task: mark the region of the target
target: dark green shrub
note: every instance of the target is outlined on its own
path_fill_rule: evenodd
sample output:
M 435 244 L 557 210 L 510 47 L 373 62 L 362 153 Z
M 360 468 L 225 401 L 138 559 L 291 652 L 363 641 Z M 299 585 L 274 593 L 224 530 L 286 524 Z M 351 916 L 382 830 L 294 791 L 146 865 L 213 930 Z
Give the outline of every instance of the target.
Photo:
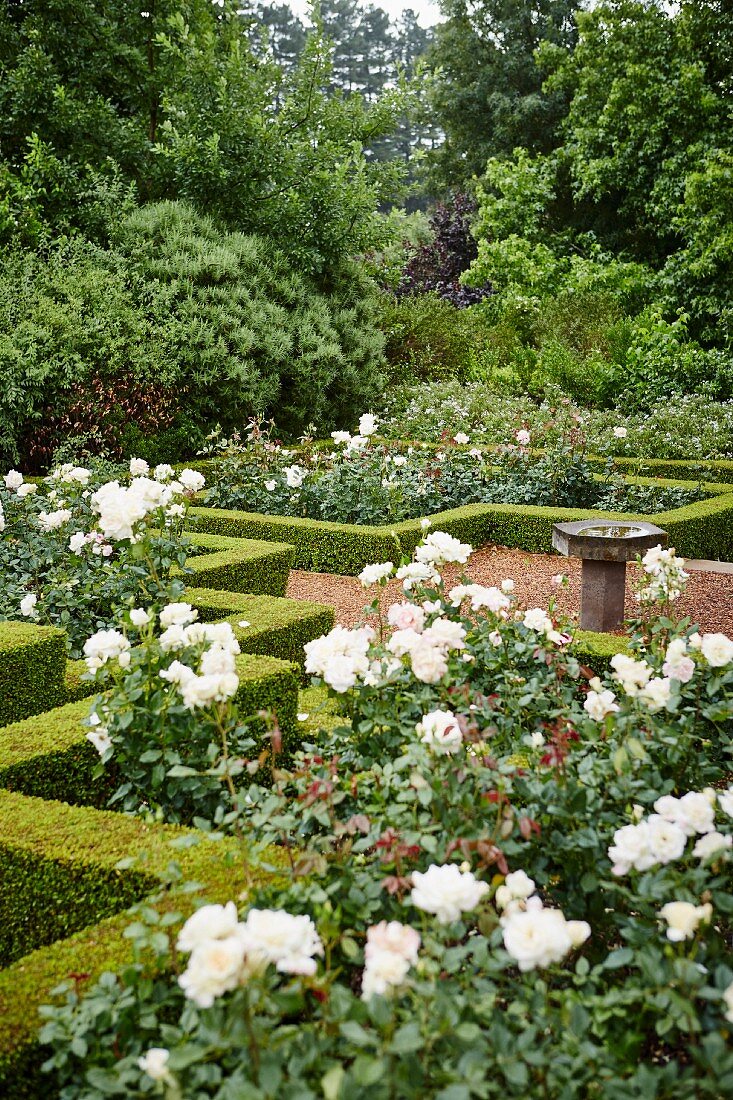
M 396 299 L 391 296 L 383 296 L 379 324 L 386 337 L 386 355 L 391 375 L 402 382 L 408 379 L 424 381 L 445 378 L 467 379 L 471 372 L 471 351 L 483 338 L 485 323 L 477 309 L 459 309 L 433 292 Z
M 85 436 L 87 445 L 105 453 L 138 448 L 143 437 L 149 439 L 146 457 L 169 461 L 183 451 L 195 451 L 200 430 L 217 421 L 228 431 L 256 413 L 276 415 L 281 432 L 297 435 L 309 422 L 330 427 L 334 419 L 353 422 L 380 390 L 384 340 L 375 325 L 376 285 L 356 270 L 345 270 L 327 293 L 293 271 L 288 261 L 265 239 L 220 231 L 213 223 L 182 204 L 166 203 L 138 209 L 115 227 L 113 244 L 107 249 L 79 240 L 60 244 L 46 254 L 10 252 L 0 262 L 0 459 L 15 463 L 32 449 L 38 467 L 70 436 Z

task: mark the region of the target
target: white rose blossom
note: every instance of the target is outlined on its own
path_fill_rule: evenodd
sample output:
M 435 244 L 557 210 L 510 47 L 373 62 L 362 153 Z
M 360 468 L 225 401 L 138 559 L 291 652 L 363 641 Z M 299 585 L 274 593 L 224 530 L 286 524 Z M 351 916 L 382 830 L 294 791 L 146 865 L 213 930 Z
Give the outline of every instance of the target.
M 168 1066 L 170 1055 L 169 1051 L 165 1048 L 152 1047 L 144 1055 L 138 1058 L 138 1065 L 139 1069 L 148 1075 L 152 1080 L 164 1082 L 171 1080 L 172 1076 Z
M 667 938 L 672 942 L 680 942 L 686 939 L 692 939 L 701 923 L 710 923 L 712 915 L 712 906 L 709 902 L 699 906 L 683 901 L 669 902 L 661 908 L 658 915 L 667 923 Z
M 464 740 L 454 712 L 449 711 L 435 710 L 424 715 L 422 719 L 416 724 L 416 731 L 420 736 L 421 741 L 438 754 L 444 755 L 459 752 Z
M 394 566 L 392 562 L 386 562 L 372 564 L 365 567 L 358 576 L 358 578 L 363 587 L 369 587 L 387 580 L 394 573 Z
M 6 488 L 10 491 L 15 492 L 23 485 L 24 481 L 23 475 L 19 471 L 11 470 L 4 476 L 4 481 Z
M 434 914 L 440 923 L 450 923 L 459 919 L 462 913 L 475 909 L 489 889 L 487 883 L 477 880 L 470 871 L 461 871 L 456 864 L 437 865 L 433 863 L 425 873 L 414 872 L 412 877 L 414 885 L 410 897 L 412 904 L 423 911 Z
M 701 653 L 711 667 L 723 667 L 733 661 L 733 641 L 722 633 L 708 633 L 702 635 L 700 646 Z

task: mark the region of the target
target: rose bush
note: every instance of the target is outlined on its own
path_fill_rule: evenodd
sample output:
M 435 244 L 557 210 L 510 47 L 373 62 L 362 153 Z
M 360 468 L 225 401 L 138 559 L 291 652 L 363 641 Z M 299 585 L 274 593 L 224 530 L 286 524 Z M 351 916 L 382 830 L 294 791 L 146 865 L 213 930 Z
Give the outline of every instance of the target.
M 374 440 L 379 422 L 368 414 L 362 416 L 357 433 L 333 431 L 333 450 L 325 450 L 306 437 L 298 451 L 278 445 L 258 423 L 251 424 L 245 444 L 238 438 L 222 441 L 210 452 L 219 457 L 205 501 L 211 506 L 348 523 L 383 524 L 426 515 L 471 503 L 506 503 L 595 508 L 628 511 L 664 510 L 700 499 L 704 494 L 694 490 L 629 485 L 608 466 L 604 477 L 585 459 L 586 438 L 577 422 L 572 422 L 557 440 L 536 437 L 525 427 L 518 427 L 509 443 L 495 452 L 467 446 L 471 439 L 464 431 L 445 432 L 442 449 Z
M 41 483 L 26 482 L 18 471 L 8 471 L 0 485 L 0 564 L 4 581 L 0 595 L 0 618 L 26 618 L 36 622 L 62 627 L 67 633 L 70 656 L 80 657 L 82 643 L 93 631 L 111 625 L 117 610 L 140 602 L 155 611 L 182 592 L 188 544 L 183 534 L 188 499 L 205 485 L 203 476 L 194 470 L 184 470 L 176 477 L 172 467 L 160 464 L 152 473 L 142 459 L 131 459 L 129 471 L 106 481 L 104 467 L 96 471 L 68 464 L 57 468 Z
M 350 720 L 323 732 L 288 765 L 253 753 L 216 823 L 243 836 L 248 858 L 271 866 L 274 846 L 285 856 L 287 869 L 230 905 L 201 907 L 177 936 L 155 910 L 145 907 L 131 931 L 139 952 L 124 976 L 107 975 L 90 990 L 68 989 L 64 1003 L 48 1009 L 42 1035 L 63 1099 L 126 1095 L 281 1097 L 578 1097 L 720 1097 L 733 1081 L 733 967 L 731 959 L 733 804 L 733 643 L 642 607 L 627 657 L 602 681 L 572 656 L 572 629 L 549 609 L 517 607 L 511 581 L 494 588 L 465 581 L 447 590 L 439 576 L 442 563 L 467 561 L 470 547 L 434 531 L 420 544 L 414 563 L 382 564 L 363 579 L 383 585 L 396 570 L 406 598 L 392 607 L 380 628 L 337 629 L 307 646 L 307 666 L 330 686 Z M 683 569 L 674 557 L 651 557 L 644 568 L 660 582 L 666 611 Z M 664 691 L 648 692 L 653 681 L 666 681 Z

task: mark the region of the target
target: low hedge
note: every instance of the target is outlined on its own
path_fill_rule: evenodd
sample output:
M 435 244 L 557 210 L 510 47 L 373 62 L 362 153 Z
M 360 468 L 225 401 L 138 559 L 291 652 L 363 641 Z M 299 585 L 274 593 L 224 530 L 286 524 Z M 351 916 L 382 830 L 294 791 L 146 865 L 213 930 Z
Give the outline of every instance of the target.
M 9 867 L 15 884 L 22 883 L 15 920 L 14 928 L 26 921 L 28 930 L 35 930 L 41 917 L 65 922 L 68 909 L 79 909 L 79 915 L 105 914 L 102 919 L 48 946 L 34 950 L 0 972 L 0 1094 L 7 1100 L 32 1100 L 53 1095 L 52 1079 L 40 1073 L 41 1052 L 37 1044 L 38 1010 L 58 984 L 72 976 L 81 984 L 91 983 L 105 971 L 120 971 L 132 959 L 131 941 L 124 936 L 131 914 L 123 911 L 132 896 L 142 897 L 158 886 L 175 861 L 183 881 L 200 883 L 206 891 L 206 900 L 222 902 L 241 895 L 252 885 L 252 873 L 242 859 L 241 848 L 223 840 L 215 841 L 201 832 L 146 822 L 139 818 L 37 799 L 0 790 L 0 865 L 4 874 Z M 156 898 L 157 908 L 186 917 L 195 907 L 194 894 L 167 890 Z M 279 853 L 273 852 L 272 863 L 280 864 Z M 130 857 L 138 857 L 130 869 Z M 125 870 L 117 866 L 124 859 Z
M 81 723 L 90 711 L 90 699 L 81 699 L 44 714 L 33 716 L 4 728 L 0 737 L 0 787 L 41 798 L 60 798 L 72 804 L 103 807 L 116 785 L 113 768 L 102 780 L 95 781 L 92 774 L 100 758 L 86 737 L 86 729 Z M 243 717 L 253 716 L 248 724 L 255 735 L 266 734 L 266 724 L 258 715 L 261 710 L 275 713 L 282 733 L 284 750 L 291 752 L 300 742 L 301 734 L 297 718 L 300 671 L 298 666 L 273 657 L 246 654 L 237 657 L 237 670 L 240 680 L 237 700 Z
M 294 548 L 286 544 L 276 544 L 273 539 L 254 541 L 250 539 L 214 537 L 210 534 L 190 533 L 192 548 L 208 552 L 192 554 L 186 564 L 194 571 L 190 581 L 194 586 L 238 592 L 253 593 L 276 596 L 283 596 L 294 557 Z
M 519 548 L 529 552 L 552 553 L 552 527 L 554 523 L 585 519 L 647 520 L 668 531 L 671 543 L 683 557 L 727 560 L 733 553 L 733 494 L 726 493 L 670 511 L 648 515 L 582 509 L 500 504 L 473 504 L 431 515 L 432 528 L 442 530 L 477 547 L 490 544 Z M 397 561 L 403 555 L 410 555 L 423 535 L 419 520 L 410 520 L 389 526 L 361 526 L 209 508 L 193 508 L 189 514 L 191 522 L 202 530 L 230 536 L 286 539 L 295 546 L 294 566 L 301 569 L 356 576 L 367 564 L 388 560 Z
M 570 651 L 583 665 L 591 669 L 594 674 L 602 678 L 607 675 L 611 669 L 610 662 L 613 656 L 619 653 L 629 654 L 628 641 L 625 637 L 612 634 L 591 632 L 579 630 L 575 633 L 571 644 Z
M 280 598 L 233 593 L 219 590 L 191 588 L 186 590 L 186 600 L 196 608 L 202 621 L 209 622 L 225 617 L 231 624 L 238 639 L 242 652 L 273 656 L 303 666 L 305 661 L 304 648 L 306 643 L 331 630 L 334 624 L 334 608 L 316 603 Z M 239 624 L 246 621 L 249 625 L 243 628 Z
M 0 622 L 0 726 L 60 705 L 65 701 L 64 676 L 66 661 L 65 633 L 60 629 L 16 621 Z

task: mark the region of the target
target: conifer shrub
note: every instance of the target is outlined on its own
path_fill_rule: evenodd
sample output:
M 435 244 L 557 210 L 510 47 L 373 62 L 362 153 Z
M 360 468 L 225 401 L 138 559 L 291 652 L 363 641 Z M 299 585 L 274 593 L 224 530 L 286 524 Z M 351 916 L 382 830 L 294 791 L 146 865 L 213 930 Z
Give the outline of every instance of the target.
M 228 431 L 255 414 L 275 415 L 282 434 L 296 436 L 309 422 L 324 427 L 326 420 L 351 420 L 372 402 L 381 385 L 384 338 L 376 328 L 376 285 L 348 266 L 325 288 L 293 270 L 288 260 L 265 238 L 226 233 L 182 203 L 164 203 L 137 209 L 114 227 L 108 249 L 83 240 L 63 241 L 45 253 L 8 253 L 0 262 L 0 457 L 15 464 L 22 454 L 41 468 L 52 450 L 72 436 L 84 435 L 87 445 L 104 453 L 126 439 L 136 448 L 141 434 L 154 441 L 161 432 L 197 447 L 196 432 L 218 422 Z

